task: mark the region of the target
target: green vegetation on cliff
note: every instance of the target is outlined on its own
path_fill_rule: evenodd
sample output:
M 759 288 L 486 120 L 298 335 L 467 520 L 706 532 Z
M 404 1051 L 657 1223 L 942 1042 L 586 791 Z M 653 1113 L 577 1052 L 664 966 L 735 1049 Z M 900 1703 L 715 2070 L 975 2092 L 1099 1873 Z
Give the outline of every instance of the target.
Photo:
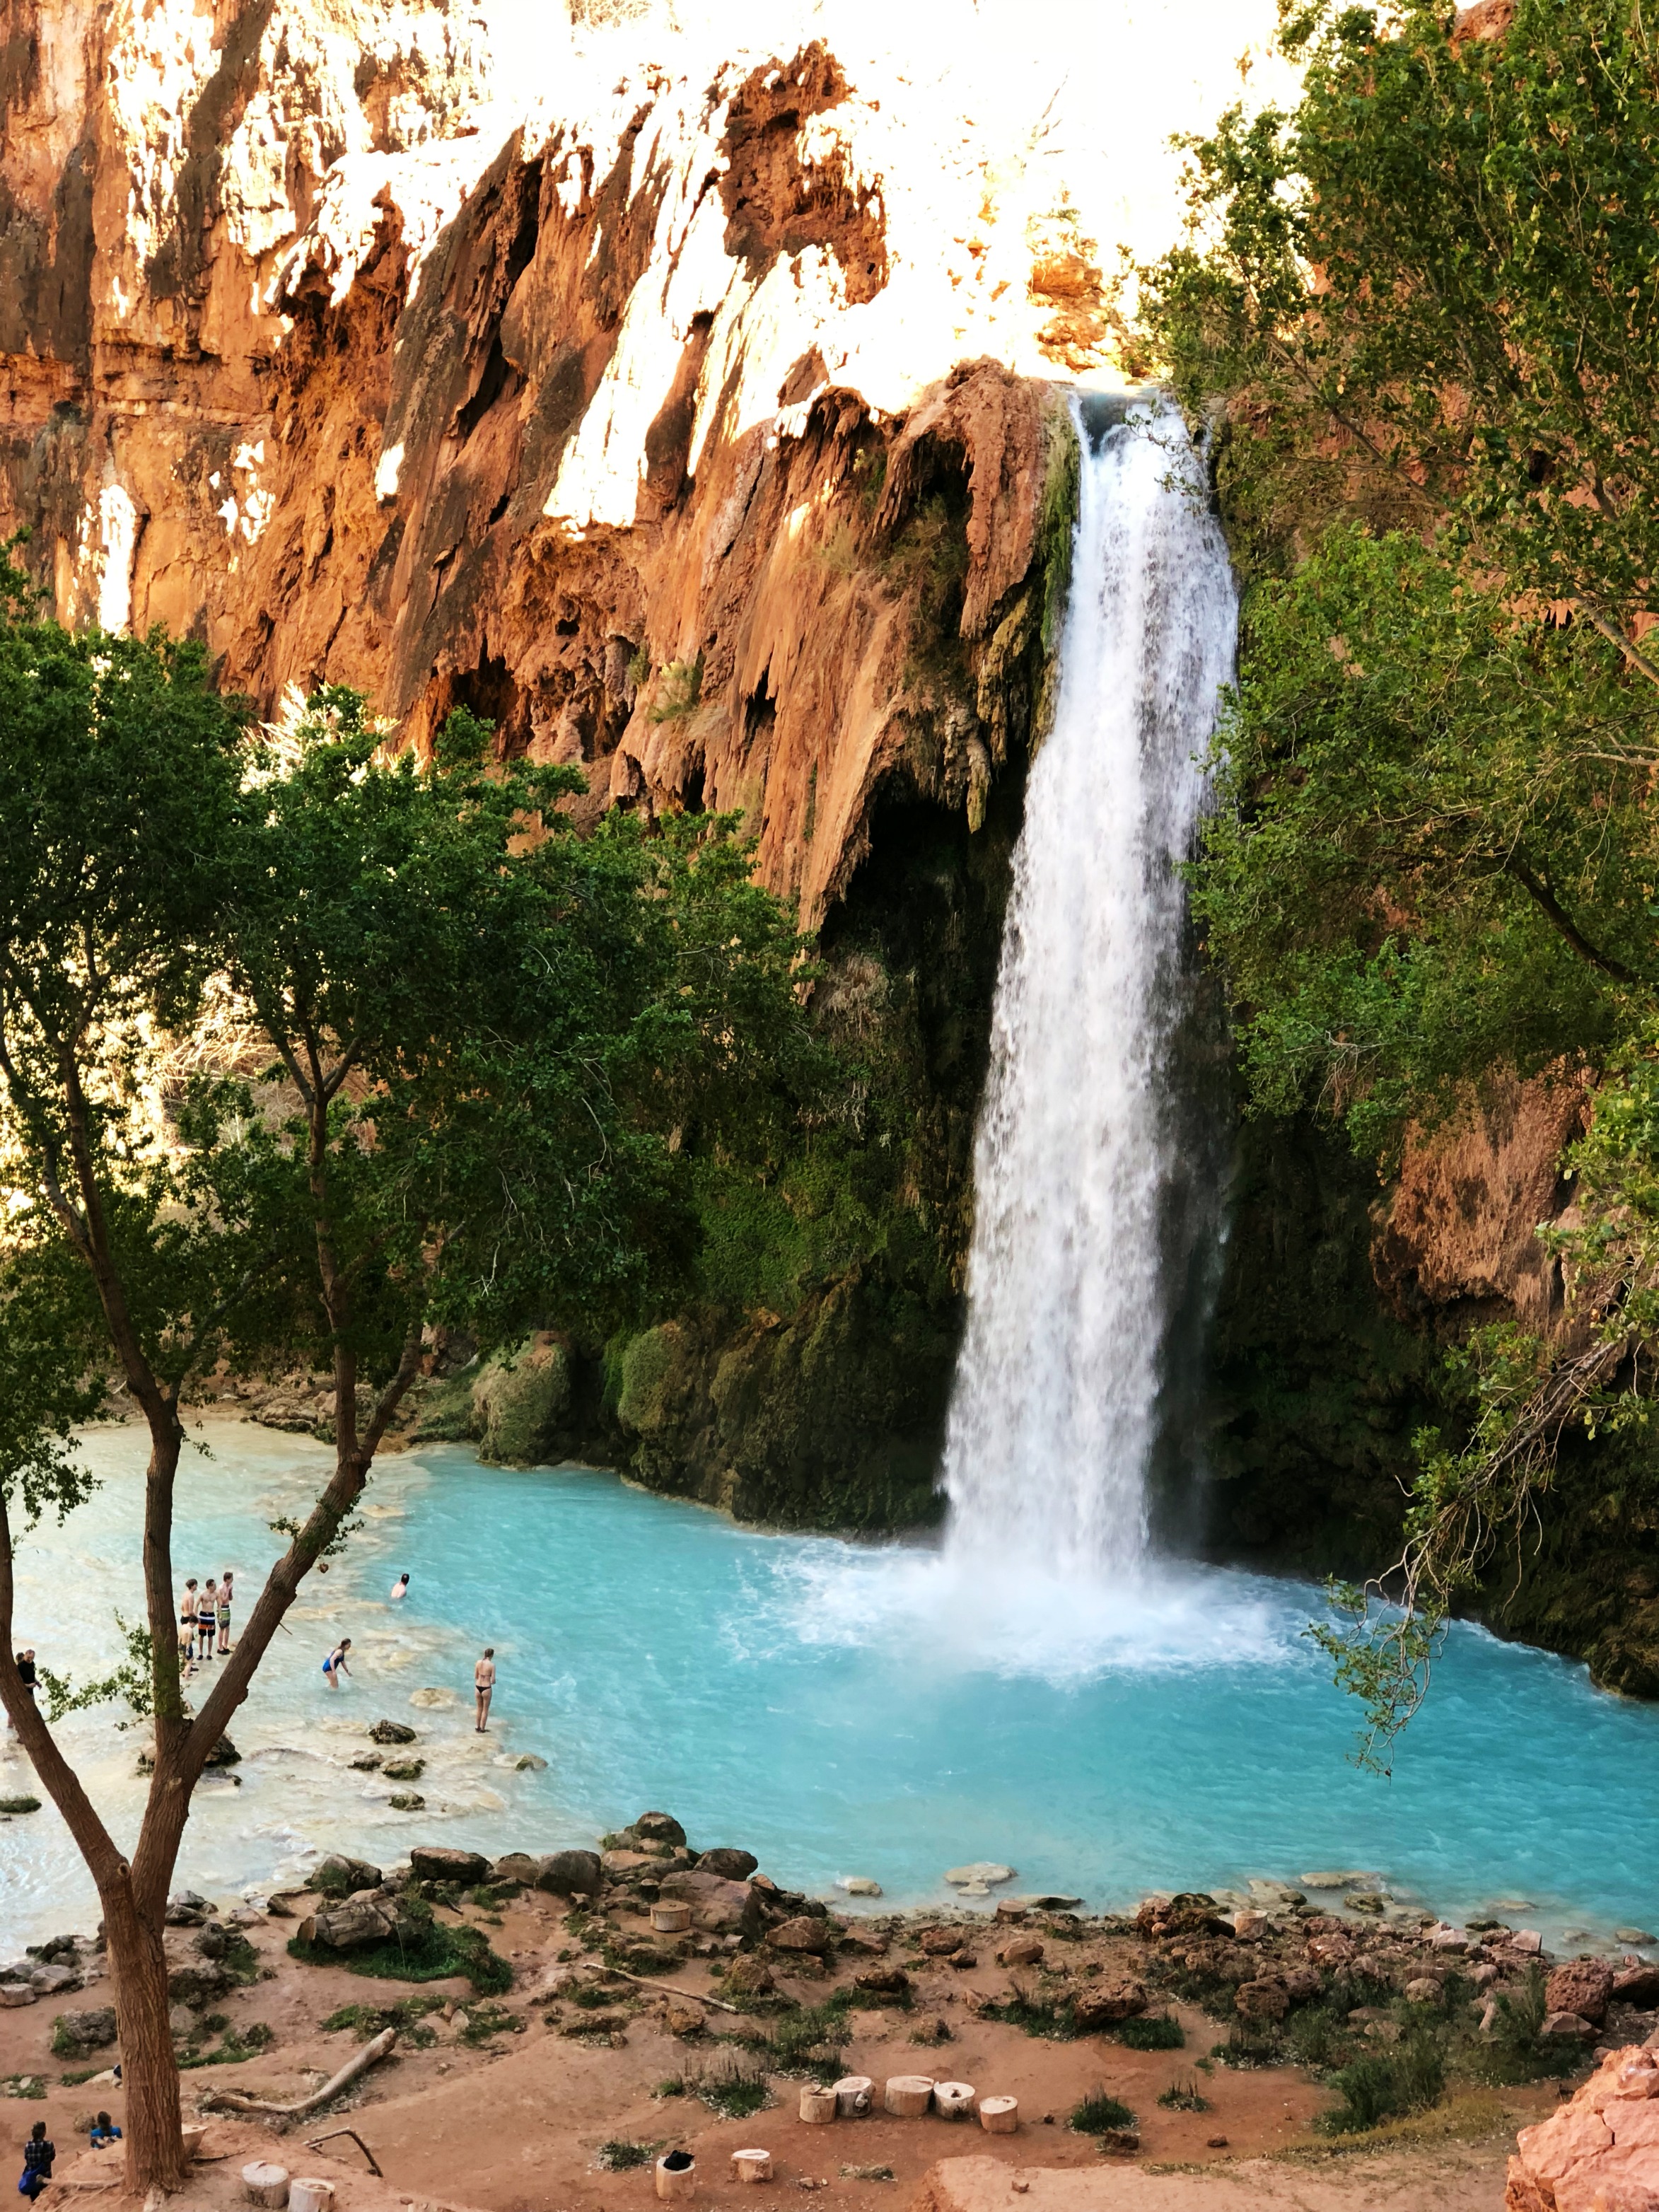
M 1238 690 L 1217 744 L 1222 795 L 1193 884 L 1199 923 L 1234 993 L 1250 1103 L 1279 1117 L 1311 1109 L 1338 1120 L 1359 1151 L 1386 1163 L 1410 1125 L 1431 1126 L 1479 1104 L 1489 1078 L 1521 1073 L 1599 1085 L 1594 1127 L 1570 1159 L 1579 1224 L 1554 1235 L 1568 1304 L 1549 1337 L 1488 1327 L 1455 1349 L 1442 1382 L 1443 1418 L 1421 1434 L 1398 1582 L 1404 1613 L 1366 1607 L 1325 1640 L 1385 1740 L 1421 1698 L 1437 1629 L 1450 1605 L 1504 1581 L 1517 1624 L 1584 1602 L 1585 1547 L 1562 1540 L 1562 1514 L 1651 1531 L 1659 1484 L 1644 1431 L 1659 1316 L 1659 855 L 1650 794 L 1659 761 L 1659 667 L 1646 643 L 1659 551 L 1659 322 L 1651 309 L 1659 239 L 1659 58 L 1634 0 L 1521 1 L 1493 36 L 1449 33 L 1444 9 L 1413 0 L 1386 14 L 1318 0 L 1283 9 L 1283 43 L 1305 71 L 1295 112 L 1231 111 L 1192 151 L 1190 236 L 1143 279 L 1144 342 L 1191 412 L 1212 422 L 1216 483 L 1248 582 Z M 1610 1675 L 1659 1689 L 1659 1636 L 1632 1628 L 1636 1592 Z M 1529 1536 L 1558 1470 L 1571 1497 L 1552 1500 L 1541 1545 Z

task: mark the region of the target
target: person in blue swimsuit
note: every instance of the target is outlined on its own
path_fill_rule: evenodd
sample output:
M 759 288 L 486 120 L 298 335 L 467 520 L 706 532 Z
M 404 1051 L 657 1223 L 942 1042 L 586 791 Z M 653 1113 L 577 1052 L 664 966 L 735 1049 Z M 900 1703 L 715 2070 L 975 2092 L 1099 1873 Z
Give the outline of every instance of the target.
M 349 1675 L 350 1670 L 346 1662 L 346 1656 L 350 1648 L 351 1640 L 349 1637 L 342 1639 L 323 1664 L 323 1674 L 330 1689 L 338 1689 L 340 1674 Z

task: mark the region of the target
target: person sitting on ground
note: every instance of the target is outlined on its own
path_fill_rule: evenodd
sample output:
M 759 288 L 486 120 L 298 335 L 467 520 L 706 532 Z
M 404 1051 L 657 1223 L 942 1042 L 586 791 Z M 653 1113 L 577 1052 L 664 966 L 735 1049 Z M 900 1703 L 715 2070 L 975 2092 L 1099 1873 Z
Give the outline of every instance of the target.
M 94 2148 L 103 2148 L 122 2139 L 123 2132 L 107 2112 L 100 2110 L 90 2131 L 89 2137 L 90 2147 Z
M 494 1647 L 487 1647 L 475 1667 L 475 1690 L 477 1700 L 476 1733 L 487 1732 L 488 1717 L 496 1674 L 494 1660 Z
M 323 1674 L 330 1689 L 338 1689 L 340 1674 L 349 1675 L 351 1671 L 346 1662 L 346 1655 L 351 1647 L 351 1640 L 349 1637 L 342 1639 L 323 1664 Z
M 33 2201 L 51 2179 L 55 2156 L 55 2145 L 47 2138 L 45 2121 L 36 2121 L 24 2146 L 24 2165 L 17 2191 Z

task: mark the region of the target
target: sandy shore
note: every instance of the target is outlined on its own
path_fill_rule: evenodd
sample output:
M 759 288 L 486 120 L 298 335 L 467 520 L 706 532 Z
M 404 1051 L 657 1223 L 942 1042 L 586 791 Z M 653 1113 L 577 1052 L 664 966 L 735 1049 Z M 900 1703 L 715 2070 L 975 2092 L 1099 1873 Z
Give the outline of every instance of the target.
M 1009 2189 L 1054 2212 L 1088 2203 L 1224 2212 L 1238 2206 L 1493 2208 L 1501 2201 L 1503 2161 L 1516 2126 L 1554 2106 L 1553 2086 L 1486 2095 L 1425 2121 L 1421 2142 L 1339 2154 L 1309 2130 L 1329 2093 L 1294 2068 L 1194 2069 L 1218 2035 L 1215 2021 L 1183 2003 L 1170 2007 L 1188 2033 L 1184 2051 L 1136 2051 L 1102 2035 L 1047 2041 L 974 2010 L 1010 1985 L 988 1939 L 970 1972 L 913 1957 L 908 2009 L 866 2002 L 852 2010 L 845 2069 L 874 2077 L 920 2072 L 1019 2099 L 1021 2130 L 1005 2138 L 941 2119 L 870 2118 L 812 2128 L 798 2118 L 799 2081 L 773 2077 L 771 2107 L 739 2120 L 720 2118 L 694 2094 L 653 2094 L 668 2080 L 691 2081 L 744 2056 L 717 2039 L 752 2024 L 689 2002 L 719 1988 L 707 1958 L 689 1957 L 664 1978 L 684 1999 L 611 1983 L 608 2037 L 584 2035 L 591 2014 L 537 1991 L 578 1947 L 562 1901 L 529 1891 L 491 1914 L 468 1905 L 440 1919 L 477 1923 L 514 1972 L 514 1989 L 497 2002 L 521 2025 L 475 2048 L 461 2039 L 480 2002 L 465 1980 L 412 1985 L 295 1961 L 286 1949 L 295 1921 L 270 1918 L 247 1928 L 262 1978 L 214 2002 L 236 2035 L 262 2025 L 273 2040 L 257 2057 L 185 2074 L 187 2109 L 219 2086 L 284 2100 L 302 2097 L 337 2070 L 356 2046 L 352 2030 L 321 2026 L 337 2009 L 430 1995 L 446 2006 L 423 2021 L 431 2042 L 402 2046 L 322 2116 L 295 2124 L 277 2156 L 295 2172 L 325 2171 L 337 2181 L 337 2212 L 387 2212 L 422 2200 L 492 2212 L 618 2212 L 653 2201 L 652 2170 L 605 2171 L 599 2146 L 616 2141 L 690 2149 L 696 2158 L 701 2201 L 765 2208 L 817 2193 L 852 2212 L 911 2204 L 938 2163 L 972 2156 L 1009 2170 Z M 42 2078 L 46 2095 L 0 2101 L 0 2143 L 16 2166 L 31 2123 L 43 2118 L 58 2147 L 64 2196 L 86 2179 L 116 2195 L 107 2154 L 82 2171 L 76 2133 L 100 2103 L 120 2117 L 120 2093 L 100 2083 L 64 2084 L 75 2067 L 49 2050 L 56 2014 L 109 2002 L 94 1955 L 84 1990 L 0 2013 L 0 2075 Z M 240 2194 L 233 2179 L 265 2128 L 216 2118 L 187 2204 L 228 2208 Z M 1108 2156 L 1065 2124 L 1078 2099 L 1101 2086 L 1130 2106 L 1139 2120 L 1139 2154 Z M 852 1979 L 858 1960 L 795 1978 L 775 1958 L 778 1995 L 814 2006 Z M 777 2164 L 774 2187 L 740 2187 L 730 2175 L 730 2153 L 752 2143 L 771 2149 Z M 367 2176 L 355 2144 L 329 2143 L 325 2169 L 306 2142 L 349 2122 L 384 2168 L 385 2189 Z M 1125 1963 L 1121 1936 L 1076 1941 L 1069 1965 L 1093 1951 L 1109 1972 Z M 1203 2113 L 1161 2108 L 1158 2096 L 1176 2083 L 1202 2083 Z M 1018 2177 L 1036 2171 L 1077 2179 L 1048 2208 Z M 672 2006 L 678 2020 L 707 2018 L 702 2032 L 676 2035 L 665 2017 Z M 193 1958 L 191 1930 L 169 1936 L 181 1964 Z M 890 2167 L 890 2181 L 842 2170 Z

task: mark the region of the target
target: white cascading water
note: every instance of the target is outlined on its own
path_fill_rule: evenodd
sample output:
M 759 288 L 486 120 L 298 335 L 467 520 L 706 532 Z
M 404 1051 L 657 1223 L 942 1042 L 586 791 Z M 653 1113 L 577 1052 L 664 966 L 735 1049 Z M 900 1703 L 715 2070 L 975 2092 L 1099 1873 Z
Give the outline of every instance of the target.
M 1206 791 L 1202 757 L 1232 664 L 1237 605 L 1224 539 L 1201 495 L 1200 475 L 1177 416 L 1139 413 L 1091 438 L 1079 411 L 1082 477 L 1055 720 L 1031 770 L 996 991 L 988 1079 L 975 1146 L 976 1212 L 968 1275 L 969 1316 L 949 1418 L 945 1458 L 951 1553 L 959 1561 L 1023 1561 L 1064 1576 L 1093 1577 L 1133 1569 L 1146 1549 L 1148 1480 L 1177 1285 L 1170 1252 L 1171 1194 L 1184 1170 L 1185 1121 L 1170 1065 L 1189 995 L 1182 862 L 1189 855 Z

